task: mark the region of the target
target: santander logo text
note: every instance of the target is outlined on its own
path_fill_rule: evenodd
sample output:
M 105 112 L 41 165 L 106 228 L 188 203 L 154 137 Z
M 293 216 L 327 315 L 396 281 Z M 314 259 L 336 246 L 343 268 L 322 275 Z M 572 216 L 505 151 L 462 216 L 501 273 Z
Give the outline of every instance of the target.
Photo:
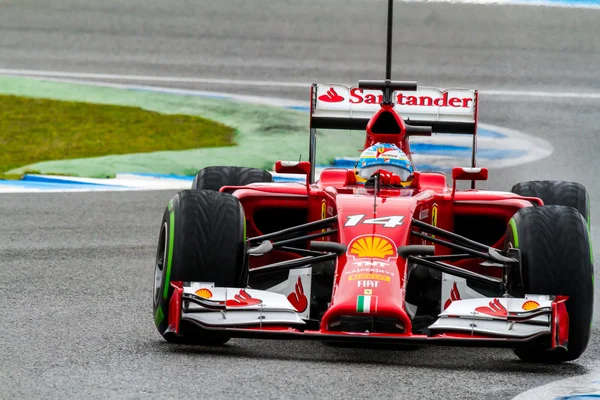
M 330 87 L 326 94 L 319 96 L 318 99 L 325 102 L 332 103 L 336 103 L 341 102 L 345 100 L 344 97 L 340 96 L 333 88 L 334 87 Z
M 398 93 L 396 99 L 396 104 L 403 106 L 433 106 L 442 107 L 465 108 L 470 108 L 473 104 L 473 97 L 467 97 L 463 98 L 459 97 L 449 97 L 448 92 L 444 92 L 441 97 L 435 98 L 428 96 L 416 96 L 410 95 L 406 96 L 402 93 Z M 352 104 L 380 104 L 383 100 L 381 95 L 368 94 L 364 95 L 362 89 L 356 88 L 352 88 L 350 91 L 350 97 L 349 102 Z M 318 98 L 321 100 L 328 101 L 320 98 L 326 96 L 324 95 Z M 343 99 L 340 95 L 339 97 Z

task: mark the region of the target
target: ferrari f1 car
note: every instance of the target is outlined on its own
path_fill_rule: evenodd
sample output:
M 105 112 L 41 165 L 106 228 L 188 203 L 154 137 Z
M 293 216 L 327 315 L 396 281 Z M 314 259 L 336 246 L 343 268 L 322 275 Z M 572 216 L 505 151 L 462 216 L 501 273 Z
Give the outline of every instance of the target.
M 392 188 L 357 185 L 354 170 L 328 168 L 314 181 L 316 128 L 366 129 L 365 148 L 377 142 L 395 143 L 410 155 L 409 138 L 414 135 L 429 135 L 432 131 L 468 133 L 476 137 L 478 96 L 475 90 L 416 89 L 414 82 L 372 81 L 350 88 L 339 85 L 313 85 L 309 162 L 277 162 L 275 172 L 301 174 L 307 179 L 302 183 L 275 183 L 267 171 L 238 167 L 208 167 L 199 171 L 190 190 L 182 190 L 169 201 L 162 220 L 156 260 L 154 294 L 154 321 L 159 332 L 167 341 L 189 341 L 208 344 L 223 343 L 232 337 L 285 339 L 310 339 L 333 342 L 406 343 L 509 347 L 523 360 L 557 362 L 578 359 L 588 344 L 593 303 L 593 266 L 589 234 L 589 197 L 583 185 L 568 182 L 536 181 L 517 184 L 508 192 L 456 188 L 457 181 L 487 180 L 487 168 L 453 168 L 451 187 L 442 173 L 415 172 L 410 187 Z M 382 104 L 352 103 L 352 95 L 380 99 Z M 332 92 L 342 101 L 331 103 Z
M 499 347 L 512 348 L 521 360 L 553 363 L 577 359 L 588 346 L 593 310 L 593 264 L 589 232 L 590 199 L 585 188 L 576 182 L 535 181 L 516 184 L 510 192 L 475 189 L 475 181 L 488 179 L 488 169 L 475 167 L 478 99 L 477 90 L 421 88 L 414 82 L 385 81 L 360 81 L 356 87 L 313 84 L 311 95 L 309 161 L 294 162 L 276 161 L 275 172 L 303 175 L 305 182 L 274 182 L 270 173 L 258 169 L 224 166 L 207 167 L 198 172 L 191 189 L 179 192 L 169 201 L 161 223 L 155 267 L 153 307 L 155 327 L 166 341 L 221 345 L 231 338 L 300 339 L 339 343 L 375 343 Z M 453 167 L 450 185 L 444 173 L 415 172 L 410 187 L 384 187 L 375 180 L 373 186 L 357 184 L 353 169 L 327 168 L 315 179 L 316 131 L 320 129 L 363 129 L 366 133 L 365 148 L 379 142 L 395 144 L 410 156 L 410 136 L 437 133 L 460 133 L 473 135 L 473 158 L 470 168 Z M 471 181 L 470 189 L 457 189 L 457 181 Z

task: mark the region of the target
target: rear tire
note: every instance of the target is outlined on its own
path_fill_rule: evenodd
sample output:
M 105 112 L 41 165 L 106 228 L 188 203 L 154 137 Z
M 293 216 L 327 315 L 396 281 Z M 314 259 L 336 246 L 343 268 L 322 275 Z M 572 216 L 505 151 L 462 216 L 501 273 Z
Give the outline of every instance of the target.
M 530 181 L 518 183 L 512 187 L 511 192 L 528 197 L 539 197 L 544 203 L 544 205 L 562 205 L 576 208 L 585 218 L 589 227 L 590 221 L 590 202 L 589 195 L 585 187 L 581 184 L 576 182 L 556 181 Z
M 578 210 L 572 207 L 552 205 L 540 207 L 527 207 L 519 210 L 510 221 L 506 234 L 505 249 L 512 247 L 520 249 L 522 261 L 522 275 L 525 293 L 529 294 L 570 296 L 565 305 L 569 316 L 568 352 L 548 352 L 548 343 L 539 343 L 516 349 L 515 353 L 521 359 L 528 362 L 557 363 L 577 359 L 586 349 L 590 336 L 593 308 L 593 267 L 589 234 L 586 222 Z
M 244 186 L 252 183 L 273 182 L 273 177 L 269 172 L 261 169 L 230 166 L 210 166 L 200 170 L 195 177 L 192 185 L 192 189 L 202 190 L 200 189 L 219 191 L 222 186 Z
M 194 281 L 213 282 L 216 286 L 242 288 L 247 287 L 248 273 L 246 253 L 245 222 L 244 212 L 237 198 L 226 193 L 203 190 L 182 190 L 171 199 L 163 215 L 156 258 L 153 304 L 154 319 L 157 330 L 167 341 L 212 345 L 226 343 L 230 338 L 221 336 L 215 337 L 192 335 L 182 332 L 181 337 L 167 332 L 169 305 L 173 290 L 170 284 L 173 281 Z

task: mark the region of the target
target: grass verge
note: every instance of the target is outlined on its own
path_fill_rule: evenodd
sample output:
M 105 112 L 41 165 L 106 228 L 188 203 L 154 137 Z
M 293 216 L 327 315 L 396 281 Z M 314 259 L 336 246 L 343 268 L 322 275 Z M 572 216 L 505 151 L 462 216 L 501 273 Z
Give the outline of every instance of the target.
M 225 125 L 195 116 L 163 114 L 144 110 L 140 108 L 32 98 L 0 94 L 0 179 L 14 179 L 20 176 L 6 175 L 2 173 L 19 167 L 43 161 L 72 159 L 110 155 L 229 146 L 236 145 L 233 141 L 235 130 Z

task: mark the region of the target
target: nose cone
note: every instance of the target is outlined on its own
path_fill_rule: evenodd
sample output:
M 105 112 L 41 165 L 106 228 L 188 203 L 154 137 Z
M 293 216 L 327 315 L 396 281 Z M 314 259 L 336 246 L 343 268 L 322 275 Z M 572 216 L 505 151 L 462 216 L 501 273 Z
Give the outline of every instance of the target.
M 321 326 L 323 330 L 341 330 L 350 328 L 342 326 L 342 320 L 355 321 L 359 318 L 369 317 L 373 319 L 372 326 L 378 321 L 386 320 L 391 321 L 393 330 L 388 332 L 400 333 L 411 331 L 411 322 L 404 308 L 406 269 L 406 261 L 398 257 L 396 245 L 392 239 L 383 235 L 375 234 L 366 234 L 358 236 L 349 243 L 346 255 L 339 260 L 337 282 L 334 293 L 331 306 L 324 315 Z M 353 322 L 350 326 L 358 327 L 364 325 L 357 325 Z M 367 321 L 365 326 L 372 322 Z

